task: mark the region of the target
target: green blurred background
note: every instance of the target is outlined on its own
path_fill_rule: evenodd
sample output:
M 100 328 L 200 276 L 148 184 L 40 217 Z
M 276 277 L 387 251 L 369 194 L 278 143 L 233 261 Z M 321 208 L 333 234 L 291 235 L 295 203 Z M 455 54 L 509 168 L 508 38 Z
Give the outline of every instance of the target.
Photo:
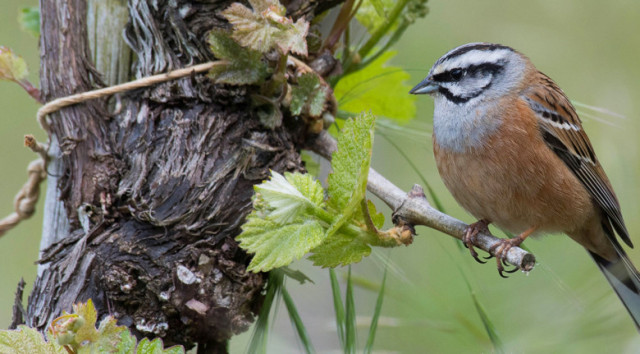
M 418 236 L 410 247 L 380 252 L 352 268 L 356 276 L 374 283 L 381 282 L 384 258 L 390 258 L 395 270 L 389 273 L 387 292 L 375 347 L 382 352 L 402 352 L 406 353 L 491 352 L 492 347 L 472 300 L 471 290 L 484 307 L 508 352 L 640 352 L 640 338 L 622 306 L 585 251 L 566 236 L 553 235 L 525 242 L 537 257 L 539 264 L 530 274 L 515 273 L 508 279 L 499 278 L 493 261 L 480 266 L 448 236 L 419 226 Z M 506 44 L 528 55 L 539 69 L 554 79 L 572 100 L 612 111 L 627 117 L 623 119 L 608 115 L 580 109 L 584 125 L 618 195 L 632 237 L 639 233 L 640 161 L 638 141 L 640 108 L 640 1 L 504 1 L 433 0 L 429 2 L 430 14 L 408 30 L 396 48 L 399 52 L 392 62 L 412 74 L 410 86 L 420 81 L 437 58 L 454 47 L 467 42 L 484 41 Z M 37 106 L 16 85 L 2 82 L 0 86 L 1 127 L 0 132 L 0 160 L 2 164 L 0 190 L 0 215 L 11 213 L 13 197 L 26 178 L 26 165 L 37 156 L 21 146 L 24 133 L 33 133 L 44 139 L 34 119 Z M 15 286 L 23 276 L 30 287 L 34 279 L 42 215 L 41 206 L 36 215 L 0 240 L 0 328 L 8 327 Z M 327 271 L 312 268 L 308 262 L 302 261 L 293 265 L 308 274 L 316 284 L 288 284 L 317 350 L 338 352 Z M 434 187 L 450 214 L 467 222 L 474 220 L 458 207 L 441 183 L 434 165 L 429 136 L 433 106 L 430 97 L 419 96 L 418 117 L 408 125 L 405 134 L 388 133 L 408 153 Z M 0 44 L 11 47 L 26 58 L 36 83 L 38 63 L 37 40 L 20 30 L 16 20 L 19 9 L 36 2 L 4 0 L 0 9 Z M 420 181 L 397 151 L 379 136 L 375 145 L 373 167 L 406 190 Z M 270 343 L 271 352 L 294 353 L 300 351 L 285 314 L 281 310 Z M 356 290 L 356 306 L 363 325 L 359 332 L 365 337 L 376 296 L 375 292 L 361 287 Z M 232 352 L 244 352 L 248 333 L 232 340 Z M 629 250 L 630 257 L 640 266 L 640 251 Z M 469 279 L 473 290 L 467 288 L 463 276 Z
M 26 169 L 30 161 L 35 160 L 38 156 L 23 146 L 23 135 L 32 133 L 42 142 L 46 137 L 35 120 L 35 113 L 39 106 L 17 84 L 1 81 L 0 88 L 0 167 L 0 200 L 0 219 L 13 212 L 13 198 L 27 179 Z M 38 254 L 42 221 L 43 200 L 40 200 L 36 214 L 31 219 L 21 224 L 15 229 L 4 235 L 0 240 L 0 328 L 7 328 L 11 320 L 12 306 L 16 287 L 22 276 L 27 283 L 25 298 L 29 294 L 36 276 L 36 264 Z M 0 6 L 0 44 L 12 49 L 26 60 L 29 66 L 31 81 L 38 86 L 39 57 L 38 40 L 20 29 L 17 19 L 19 12 L 23 7 L 35 6 L 39 3 L 35 0 L 24 1 L 4 0 Z M 44 183 L 41 190 L 43 195 L 46 187 Z

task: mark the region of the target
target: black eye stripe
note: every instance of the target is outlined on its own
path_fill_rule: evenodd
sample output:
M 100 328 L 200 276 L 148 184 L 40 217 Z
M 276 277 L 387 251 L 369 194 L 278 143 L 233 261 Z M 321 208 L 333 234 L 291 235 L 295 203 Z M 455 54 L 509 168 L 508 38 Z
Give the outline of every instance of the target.
M 503 63 L 504 62 L 500 61 L 496 63 L 484 63 L 470 66 L 464 69 L 460 68 L 455 68 L 448 71 L 437 74 L 433 76 L 433 80 L 437 82 L 452 82 L 459 81 L 463 76 L 468 75 L 473 75 L 480 72 L 488 73 L 494 75 L 499 72 L 503 70 Z
M 479 96 L 483 92 L 491 86 L 491 81 L 484 86 L 480 88 L 474 92 L 471 92 L 463 96 L 458 96 L 454 95 L 451 91 L 444 87 L 440 87 L 438 91 L 446 97 L 450 101 L 456 104 L 460 104 L 465 103 L 471 99 Z

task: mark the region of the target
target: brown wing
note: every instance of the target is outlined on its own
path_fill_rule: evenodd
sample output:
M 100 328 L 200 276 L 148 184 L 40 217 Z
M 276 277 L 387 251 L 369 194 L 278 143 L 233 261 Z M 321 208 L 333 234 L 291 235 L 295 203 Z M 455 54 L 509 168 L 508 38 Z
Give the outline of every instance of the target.
M 535 113 L 538 118 L 541 133 L 546 143 L 563 161 L 583 184 L 595 201 L 601 208 L 623 241 L 632 248 L 633 246 L 621 214 L 619 203 L 604 171 L 598 162 L 588 137 L 582 127 L 581 122 L 574 108 L 560 88 L 548 77 L 540 72 L 538 78 L 539 82 L 531 88 L 522 93 L 524 99 Z

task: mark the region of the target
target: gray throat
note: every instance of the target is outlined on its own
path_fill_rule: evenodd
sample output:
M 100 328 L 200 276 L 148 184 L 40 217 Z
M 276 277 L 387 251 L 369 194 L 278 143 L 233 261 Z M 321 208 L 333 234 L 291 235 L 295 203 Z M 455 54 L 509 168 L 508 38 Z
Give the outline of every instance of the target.
M 490 115 L 491 105 L 483 104 L 478 105 L 471 102 L 461 105 L 457 105 L 449 101 L 443 97 L 436 97 L 435 101 L 434 120 L 434 139 L 436 139 L 440 149 L 448 150 L 452 152 L 460 153 L 467 152 L 480 148 L 486 143 L 488 139 L 500 126 L 502 122 L 500 119 L 486 119 Z

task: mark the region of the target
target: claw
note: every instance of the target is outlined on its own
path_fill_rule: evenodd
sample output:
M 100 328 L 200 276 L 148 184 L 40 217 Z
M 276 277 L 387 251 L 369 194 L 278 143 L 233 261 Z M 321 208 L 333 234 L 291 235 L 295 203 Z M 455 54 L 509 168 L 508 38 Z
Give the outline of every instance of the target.
M 472 256 L 478 263 L 483 264 L 488 263 L 485 261 L 481 260 L 478 256 L 477 252 L 473 251 L 471 255 L 472 255 Z
M 509 273 L 514 273 L 520 269 L 516 266 L 513 266 L 514 268 L 510 270 L 504 270 L 504 272 Z
M 478 233 L 483 232 L 487 232 L 488 230 L 487 225 L 488 227 L 489 222 L 485 220 L 480 220 L 475 223 L 469 225 L 462 240 L 465 247 L 469 249 L 471 255 L 478 263 L 485 264 L 486 262 L 481 260 L 478 256 L 478 253 L 474 250 L 473 244 Z
M 500 262 L 500 258 L 496 257 L 497 263 L 497 268 L 499 275 L 503 278 L 507 278 L 509 277 L 505 275 L 502 273 L 506 271 L 505 270 L 503 266 L 501 260 Z
M 506 269 L 504 268 L 512 266 L 506 262 L 506 256 L 508 252 L 512 247 L 520 245 L 524 239 L 537 229 L 533 227 L 514 238 L 508 239 L 504 239 L 490 248 L 488 256 L 483 256 L 483 260 L 488 260 L 494 257 L 496 258 L 497 269 L 499 274 L 502 278 L 509 278 L 505 273 L 514 273 L 520 269 L 516 266 L 511 269 Z M 483 264 L 487 262 L 482 260 L 478 256 L 478 254 L 473 247 L 477 235 L 482 232 L 488 232 L 489 221 L 482 219 L 468 226 L 462 241 L 466 248 L 468 248 L 472 257 L 479 263 Z
M 507 270 L 504 268 L 510 266 L 506 261 L 506 256 L 508 252 L 511 248 L 515 246 L 519 246 L 522 242 L 529 234 L 535 230 L 533 228 L 517 237 L 509 239 L 504 239 L 500 242 L 496 244 L 489 249 L 490 253 L 491 254 L 495 255 L 497 263 L 497 268 L 499 275 L 503 278 L 509 278 L 502 273 L 512 273 L 516 272 L 519 268 L 515 265 L 513 269 Z

